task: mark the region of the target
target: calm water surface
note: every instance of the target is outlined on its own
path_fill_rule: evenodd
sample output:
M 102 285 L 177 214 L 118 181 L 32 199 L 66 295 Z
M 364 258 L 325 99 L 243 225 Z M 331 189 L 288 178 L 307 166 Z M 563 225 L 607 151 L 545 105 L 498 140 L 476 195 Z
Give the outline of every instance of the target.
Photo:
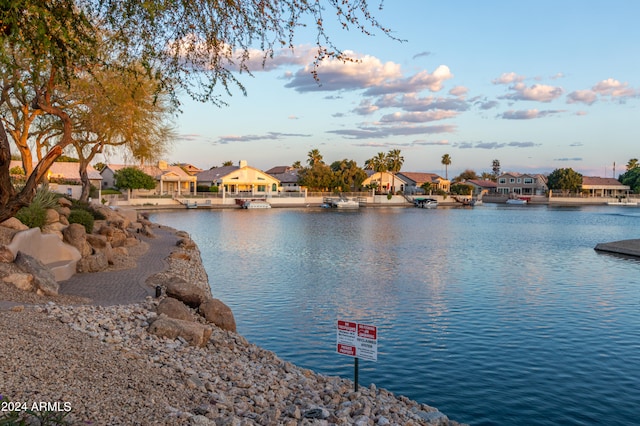
M 285 359 L 319 372 L 353 379 L 353 359 L 335 353 L 337 318 L 374 324 L 379 327 L 378 362 L 360 361 L 360 385 L 374 384 L 435 407 L 455 420 L 472 424 L 530 424 L 545 425 L 638 424 L 640 420 L 640 261 L 595 253 L 596 243 L 640 237 L 640 209 L 619 207 L 558 208 L 491 204 L 473 209 L 372 208 L 349 211 L 314 209 L 224 210 L 197 210 L 151 213 L 151 220 L 189 232 L 200 247 L 214 295 L 232 307 L 240 334 Z

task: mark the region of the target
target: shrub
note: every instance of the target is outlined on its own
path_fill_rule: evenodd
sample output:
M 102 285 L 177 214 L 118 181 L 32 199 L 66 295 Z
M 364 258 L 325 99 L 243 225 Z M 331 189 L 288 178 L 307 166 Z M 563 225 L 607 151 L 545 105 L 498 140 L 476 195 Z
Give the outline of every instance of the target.
M 78 223 L 84 226 L 87 233 L 92 233 L 94 225 L 94 217 L 89 211 L 82 209 L 72 209 L 68 218 L 70 224 L 73 223 Z
M 22 223 L 30 228 L 34 228 L 37 227 L 41 228 L 45 225 L 46 219 L 46 209 L 41 206 L 42 205 L 32 203 L 31 205 L 22 208 L 16 213 L 15 217 L 21 221 Z

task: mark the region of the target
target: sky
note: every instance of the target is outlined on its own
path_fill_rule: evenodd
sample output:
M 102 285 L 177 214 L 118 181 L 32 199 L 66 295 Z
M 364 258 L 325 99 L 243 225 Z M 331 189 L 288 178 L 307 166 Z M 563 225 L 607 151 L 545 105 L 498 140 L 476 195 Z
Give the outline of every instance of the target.
M 314 81 L 310 73 L 316 35 L 303 31 L 296 36 L 294 50 L 282 50 L 265 68 L 253 67 L 253 75 L 238 75 L 247 90 L 246 97 L 238 90 L 225 99 L 229 106 L 219 107 L 183 99 L 182 112 L 176 119 L 177 138 L 167 161 L 189 163 L 205 169 L 230 161 L 246 160 L 249 165 L 263 170 L 300 161 L 305 164 L 310 150 L 318 149 L 327 163 L 343 159 L 355 160 L 359 166 L 378 153 L 400 148 L 405 161 L 401 171 L 435 173 L 452 178 L 468 168 L 480 173 L 491 172 L 492 160 L 499 160 L 502 172 L 547 173 L 559 168 L 571 168 L 587 176 L 618 177 L 630 159 L 640 157 L 640 2 L 633 0 L 476 1 L 385 0 L 382 11 L 377 10 L 377 0 L 369 0 L 379 21 L 401 42 L 378 32 L 368 37 L 357 30 L 343 31 L 330 25 L 329 32 L 335 45 L 360 61 L 353 63 L 326 61 L 319 67 L 319 83 Z M 447 171 L 440 161 L 444 153 L 452 158 Z

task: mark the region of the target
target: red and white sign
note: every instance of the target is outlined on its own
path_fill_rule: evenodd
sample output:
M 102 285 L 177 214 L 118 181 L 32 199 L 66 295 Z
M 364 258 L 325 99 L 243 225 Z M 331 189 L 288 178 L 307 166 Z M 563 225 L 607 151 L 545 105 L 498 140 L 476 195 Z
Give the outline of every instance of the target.
M 360 358 L 366 360 L 377 361 L 377 341 L 378 335 L 376 326 L 347 321 L 338 320 L 337 325 L 337 352 L 340 354 Z

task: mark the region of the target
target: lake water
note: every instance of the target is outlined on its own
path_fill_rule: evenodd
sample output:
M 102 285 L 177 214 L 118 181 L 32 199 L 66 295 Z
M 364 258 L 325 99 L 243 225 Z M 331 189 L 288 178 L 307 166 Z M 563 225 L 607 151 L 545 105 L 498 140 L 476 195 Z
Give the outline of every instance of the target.
M 372 384 L 435 407 L 454 420 L 476 425 L 503 424 L 557 425 L 636 424 L 640 421 L 640 264 L 638 260 L 597 253 L 593 248 L 597 243 L 640 237 L 640 209 L 629 207 L 581 207 L 513 206 L 489 204 L 471 209 L 364 208 L 354 212 L 315 208 L 254 210 L 193 210 L 151 213 L 150 220 L 189 232 L 200 248 L 213 293 L 233 309 L 240 335 L 296 364 L 326 374 L 353 379 L 353 359 L 335 353 L 337 318 L 372 324 L 379 327 L 378 362 L 360 361 L 360 386 Z

